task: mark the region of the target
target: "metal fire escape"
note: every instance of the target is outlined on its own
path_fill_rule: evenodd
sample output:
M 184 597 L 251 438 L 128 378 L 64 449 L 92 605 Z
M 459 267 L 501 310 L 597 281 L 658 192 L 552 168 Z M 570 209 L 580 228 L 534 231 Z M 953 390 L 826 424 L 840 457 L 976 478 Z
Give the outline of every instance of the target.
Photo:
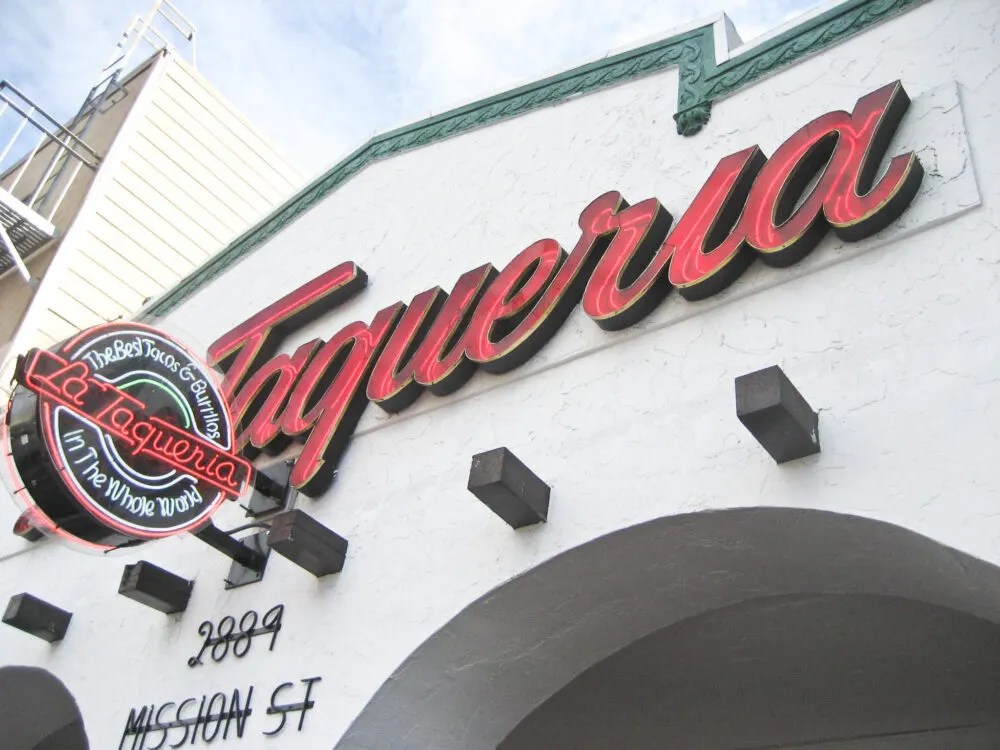
M 128 64 L 133 52 L 144 42 L 157 50 L 169 46 L 168 40 L 153 25 L 161 19 L 174 28 L 191 46 L 192 63 L 195 55 L 195 27 L 167 0 L 157 0 L 145 17 L 136 17 L 122 35 L 108 64 L 104 67 L 76 115 L 65 127 L 6 80 L 0 81 L 0 126 L 11 127 L 11 136 L 0 151 L 0 169 L 4 168 L 6 158 L 23 135 L 36 135 L 34 145 L 25 157 L 0 174 L 0 275 L 15 266 L 25 280 L 34 285 L 25 261 L 58 233 L 52 220 L 83 167 L 97 171 L 102 157 L 84 140 L 91 123 L 121 89 L 120 82 L 128 70 Z
M 100 156 L 84 142 L 80 134 L 60 124 L 5 79 L 0 82 L 0 116 L 13 114 L 16 119 L 12 135 L 0 153 L 1 164 L 29 125 L 38 136 L 34 146 L 26 157 L 0 177 L 0 244 L 5 252 L 0 255 L 0 274 L 15 265 L 25 280 L 30 282 L 31 278 L 24 261 L 57 233 L 51 220 L 82 166 L 95 170 L 100 162 Z M 38 168 L 46 157 L 49 161 L 44 167 Z

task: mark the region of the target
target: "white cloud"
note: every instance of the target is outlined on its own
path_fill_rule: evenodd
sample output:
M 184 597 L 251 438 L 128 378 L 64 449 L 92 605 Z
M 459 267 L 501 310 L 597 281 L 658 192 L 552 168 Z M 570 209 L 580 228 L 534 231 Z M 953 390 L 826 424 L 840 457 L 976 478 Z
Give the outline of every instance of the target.
M 720 10 L 727 10 L 744 39 L 751 38 L 818 4 L 818 0 L 724 0 L 721 7 L 710 7 L 697 0 L 506 0 L 498 4 L 464 0 L 205 0 L 180 2 L 180 8 L 198 27 L 198 68 L 308 174 L 315 174 L 374 133 L 584 61 Z M 0 28 L 0 73 L 65 119 L 74 112 L 132 16 L 147 12 L 151 0 L 18 0 L 18 5 L 5 8 L 4 24 Z

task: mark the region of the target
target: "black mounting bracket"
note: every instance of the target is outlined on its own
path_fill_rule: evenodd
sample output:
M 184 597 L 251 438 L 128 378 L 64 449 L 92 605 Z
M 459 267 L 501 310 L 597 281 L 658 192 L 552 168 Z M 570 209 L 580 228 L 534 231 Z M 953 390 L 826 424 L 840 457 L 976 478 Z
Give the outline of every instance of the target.
M 252 482 L 254 489 L 244 509 L 248 517 L 257 518 L 289 508 L 293 499 L 297 492 L 290 484 L 289 479 L 294 462 L 290 461 L 285 461 L 263 469 L 255 469 Z
M 258 582 L 263 578 L 270 550 L 267 543 L 268 530 L 265 524 L 251 524 L 228 531 L 224 531 L 210 523 L 197 531 L 193 532 L 195 536 L 228 557 L 233 561 L 228 575 L 225 580 L 227 589 Z M 265 529 L 239 539 L 231 535 L 249 527 L 261 527 Z

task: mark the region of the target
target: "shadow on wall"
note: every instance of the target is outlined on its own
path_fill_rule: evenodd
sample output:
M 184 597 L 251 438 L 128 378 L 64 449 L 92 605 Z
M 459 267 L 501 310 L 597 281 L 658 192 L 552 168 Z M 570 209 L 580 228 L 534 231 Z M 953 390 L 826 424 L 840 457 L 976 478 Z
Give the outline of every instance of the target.
M 1000 748 L 1000 569 L 905 528 L 857 516 L 805 509 L 756 507 L 670 516 L 614 532 L 566 551 L 498 587 L 466 607 L 417 648 L 388 678 L 337 745 L 337 750 L 458 750 L 544 748 L 555 750 L 616 747 L 693 749 L 801 747 L 803 740 L 836 743 L 815 746 L 843 748 Z M 931 737 L 926 732 L 960 725 L 986 738 Z M 883 732 L 924 734 L 888 745 L 872 736 Z M 602 725 L 616 717 L 629 719 L 614 732 Z M 861 745 L 840 739 L 872 737 Z
M 60 680 L 44 669 L 29 667 L 0 667 L 0 735 L 3 739 L 3 750 L 90 750 L 81 714 L 73 697 Z
M 693 750 L 724 748 L 809 748 L 817 750 L 942 750 L 996 750 L 1000 741 L 1000 626 L 986 620 L 921 602 L 884 596 L 822 594 L 761 598 L 696 616 L 640 639 L 585 671 L 535 710 L 498 746 L 498 750 L 602 750 L 606 748 Z

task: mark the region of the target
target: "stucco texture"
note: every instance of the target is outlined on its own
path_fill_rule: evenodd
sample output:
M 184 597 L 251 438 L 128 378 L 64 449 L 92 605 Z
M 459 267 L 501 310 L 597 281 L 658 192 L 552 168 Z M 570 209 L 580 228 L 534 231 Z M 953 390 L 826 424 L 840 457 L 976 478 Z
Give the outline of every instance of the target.
M 633 642 L 694 614 L 754 597 L 830 593 L 894 596 L 997 623 L 1000 477 L 995 470 L 1000 404 L 1000 318 L 994 314 L 1000 271 L 1000 151 L 997 147 L 1000 6 L 988 0 L 934 0 L 717 102 L 705 130 L 689 139 L 675 133 L 676 72 L 668 71 L 440 142 L 369 167 L 162 321 L 206 345 L 252 313 L 340 262 L 353 259 L 370 275 L 369 289 L 341 309 L 287 338 L 287 350 L 438 284 L 447 290 L 461 273 L 488 261 L 499 267 L 542 236 L 573 246 L 578 214 L 594 197 L 615 188 L 633 203 L 653 195 L 678 217 L 721 158 L 757 142 L 767 154 L 807 121 L 899 78 L 914 101 L 889 154 L 916 149 L 927 172 L 920 193 L 901 219 L 879 236 L 850 245 L 828 235 L 809 258 L 791 269 L 755 266 L 722 295 L 694 304 L 673 293 L 643 324 L 608 334 L 577 309 L 550 343 L 524 367 L 501 377 L 480 373 L 452 397 L 425 395 L 398 417 L 369 406 L 329 493 L 298 505 L 351 542 L 345 571 L 320 581 L 273 554 L 263 583 L 223 592 L 228 561 L 191 538 L 169 540 L 109 561 L 47 544 L 1 561 L 0 592 L 27 590 L 75 613 L 67 640 L 54 648 L 5 627 L 0 634 L 4 659 L 46 666 L 77 696 L 95 747 L 116 746 L 130 707 L 256 684 L 261 722 L 271 686 L 322 674 L 304 732 L 284 731 L 282 748 L 495 748 L 533 709 L 586 669 Z M 735 417 L 734 377 L 779 364 L 820 415 L 821 454 L 777 467 Z M 472 454 L 505 445 L 553 488 L 548 523 L 514 532 L 465 489 Z M 190 669 L 200 621 L 286 603 L 286 622 L 274 651 Z M 197 581 L 187 614 L 169 619 L 116 595 L 120 565 L 141 557 Z M 630 529 L 639 535 L 605 559 L 600 541 Z M 260 723 L 239 742 L 243 748 L 275 747 Z M 770 523 L 743 521 L 760 508 L 778 509 Z M 573 558 L 572 572 L 546 577 Z

